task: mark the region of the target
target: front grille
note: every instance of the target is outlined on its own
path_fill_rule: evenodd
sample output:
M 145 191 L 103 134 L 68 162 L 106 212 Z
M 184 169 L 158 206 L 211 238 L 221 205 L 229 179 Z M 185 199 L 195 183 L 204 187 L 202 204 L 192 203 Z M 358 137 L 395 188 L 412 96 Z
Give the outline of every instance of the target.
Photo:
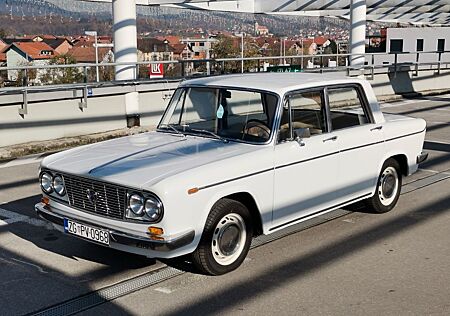
M 89 179 L 68 175 L 63 175 L 63 177 L 67 193 L 70 206 L 79 210 L 114 218 L 123 219 L 126 206 L 126 189 L 113 185 Z

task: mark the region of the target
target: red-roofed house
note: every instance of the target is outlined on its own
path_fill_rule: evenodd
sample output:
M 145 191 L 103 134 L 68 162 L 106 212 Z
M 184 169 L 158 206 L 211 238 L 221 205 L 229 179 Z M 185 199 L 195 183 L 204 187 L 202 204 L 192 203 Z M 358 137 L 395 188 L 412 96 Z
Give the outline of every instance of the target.
M 44 39 L 44 41 L 43 42 L 47 44 L 53 48 L 55 52 L 55 54 L 67 54 L 72 48 L 72 43 L 65 38 L 60 38 L 56 39 Z
M 43 42 L 21 42 L 17 43 L 13 43 L 7 48 L 2 52 L 6 54 L 7 67 L 18 67 L 28 65 L 46 65 L 50 62 L 48 61 L 55 56 L 55 52 L 53 48 L 47 44 Z M 8 70 L 8 80 L 16 80 L 18 76 L 18 70 Z M 39 79 L 40 72 L 38 71 L 36 78 Z
M 319 46 L 323 46 L 326 41 L 328 41 L 328 38 L 323 36 L 318 36 L 320 37 L 315 37 L 314 42 Z
M 166 41 L 171 45 L 180 44 L 181 42 L 181 37 L 179 36 L 170 35 L 166 36 L 157 36 L 156 38 L 161 41 Z
M 260 25 L 256 22 L 255 23 L 255 34 L 260 36 L 265 35 L 269 35 L 269 30 L 266 26 Z
M 79 63 L 96 63 L 96 57 L 95 48 L 92 46 L 76 46 L 71 49 L 67 54 L 71 56 Z M 111 48 L 98 47 L 98 53 L 99 63 L 104 62 L 111 62 L 114 60 L 113 55 Z
M 193 59 L 193 50 L 186 44 L 174 44 L 170 46 L 173 48 L 174 59 L 178 60 L 183 59 L 187 60 L 188 59 Z

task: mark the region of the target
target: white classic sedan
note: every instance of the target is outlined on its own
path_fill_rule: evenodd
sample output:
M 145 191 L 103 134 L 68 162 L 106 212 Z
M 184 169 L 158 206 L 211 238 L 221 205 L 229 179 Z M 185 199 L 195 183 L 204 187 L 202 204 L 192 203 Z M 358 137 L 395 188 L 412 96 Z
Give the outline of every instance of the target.
M 168 258 L 191 254 L 193 263 L 203 272 L 214 275 L 224 274 L 237 268 L 247 255 L 252 237 L 273 232 L 359 201 L 364 201 L 369 209 L 378 213 L 390 211 L 396 204 L 399 197 L 403 177 L 414 173 L 427 156 L 422 150 L 426 127 L 425 120 L 393 115 L 383 116 L 369 82 L 327 74 L 277 74 L 271 73 L 221 76 L 184 81 L 175 92 L 156 131 L 80 147 L 55 154 L 44 159 L 40 169 L 40 182 L 43 193 L 42 202 L 36 205 L 37 213 L 65 233 L 112 248 L 156 258 Z

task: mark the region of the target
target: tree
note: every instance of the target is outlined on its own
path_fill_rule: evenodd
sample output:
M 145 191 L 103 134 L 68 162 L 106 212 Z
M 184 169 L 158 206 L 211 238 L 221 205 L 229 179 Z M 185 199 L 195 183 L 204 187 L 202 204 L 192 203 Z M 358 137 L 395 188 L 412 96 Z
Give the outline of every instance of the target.
M 37 77 L 37 69 L 25 69 L 21 70 L 17 70 L 17 77 L 15 80 L 15 85 L 19 87 L 24 86 L 28 86 L 30 83 L 33 84 Z M 30 62 L 22 62 L 17 65 L 21 67 L 24 66 L 30 66 L 34 65 Z
M 240 55 L 239 49 L 235 45 L 233 38 L 221 35 L 217 37 L 218 41 L 214 44 L 213 49 L 213 54 L 214 58 L 218 59 L 223 58 L 234 58 Z M 224 62 L 220 67 L 220 71 L 223 73 L 233 72 L 237 72 L 238 64 L 237 62 Z
M 213 51 L 215 58 L 231 58 L 236 57 L 238 56 L 240 52 L 238 48 L 236 47 L 232 38 L 225 36 L 221 35 L 217 37 L 218 41 L 214 44 L 213 49 Z
M 42 76 L 41 81 L 46 83 L 55 84 L 62 84 L 79 83 L 83 81 L 84 77 L 82 70 L 77 67 L 67 67 L 69 68 L 48 69 L 48 71 Z M 48 65 L 72 65 L 77 63 L 76 59 L 72 56 L 68 54 L 64 54 L 53 57 L 50 61 Z
M 213 48 L 214 58 L 232 58 L 241 57 L 241 49 L 232 38 L 224 36 L 219 36 L 218 41 Z M 256 43 L 249 38 L 244 37 L 244 58 L 261 56 L 260 49 Z M 222 72 L 240 72 L 241 66 L 241 62 L 237 61 L 223 63 L 222 68 Z M 258 60 L 252 60 L 250 61 L 244 61 L 244 70 L 249 71 L 258 67 Z M 238 39 L 240 43 L 242 39 Z

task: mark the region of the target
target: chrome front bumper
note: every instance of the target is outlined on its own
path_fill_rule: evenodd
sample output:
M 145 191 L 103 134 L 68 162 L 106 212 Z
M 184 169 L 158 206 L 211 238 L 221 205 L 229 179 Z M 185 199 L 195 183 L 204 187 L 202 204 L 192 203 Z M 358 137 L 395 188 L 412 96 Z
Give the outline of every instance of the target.
M 125 251 L 148 256 L 146 252 L 148 250 L 162 253 L 166 252 L 170 252 L 185 246 L 193 242 L 196 233 L 193 230 L 175 238 L 168 240 L 152 240 L 142 237 L 132 235 L 114 230 L 91 223 L 85 223 L 83 224 L 94 226 L 98 228 L 104 229 L 109 231 L 111 243 L 110 247 Z M 64 230 L 64 217 L 60 216 L 50 211 L 48 207 L 42 203 L 35 204 L 35 209 L 39 217 L 52 223 L 57 226 L 60 230 Z M 75 221 L 80 222 L 78 219 L 71 219 Z M 118 247 L 114 245 L 121 245 Z

